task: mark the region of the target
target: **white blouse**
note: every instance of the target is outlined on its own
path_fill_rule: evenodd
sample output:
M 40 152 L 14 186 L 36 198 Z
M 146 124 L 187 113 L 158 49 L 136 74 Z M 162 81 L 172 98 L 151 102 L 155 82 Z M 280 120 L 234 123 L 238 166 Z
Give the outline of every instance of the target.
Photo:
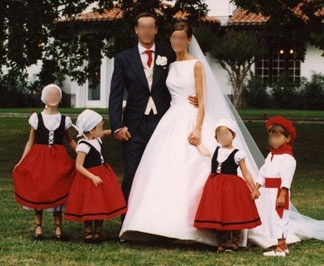
M 44 122 L 45 127 L 49 130 L 52 131 L 56 130 L 59 126 L 61 121 L 61 113 L 53 114 L 47 114 L 43 111 L 41 114 Z M 38 120 L 37 113 L 35 112 L 30 116 L 29 120 L 28 120 L 30 125 L 31 125 L 36 131 L 38 127 Z M 65 123 L 65 130 L 69 129 L 72 125 L 72 121 L 70 117 L 68 116 L 66 116 Z
M 271 160 L 272 155 L 273 154 L 269 153 L 265 160 L 265 161 L 264 165 L 260 168 L 259 175 L 257 182 L 258 183 L 262 186 L 264 186 L 265 182 L 265 178 L 278 178 L 280 177 L 282 181 L 281 186 L 282 187 L 286 187 L 284 188 L 290 189 L 296 167 L 296 161 L 294 157 L 288 154 L 280 154 L 274 155 L 272 161 Z
M 218 151 L 217 161 L 220 163 L 223 163 L 233 151 L 235 148 L 230 149 L 226 148 L 220 147 Z M 235 153 L 234 157 L 235 163 L 238 164 L 241 160 L 245 159 L 246 155 L 245 153 L 239 150 Z
M 76 148 L 76 152 L 83 152 L 87 154 L 88 154 L 90 150 L 90 146 L 84 143 L 80 143 L 80 141 L 84 141 L 89 143 L 90 144 L 101 154 L 101 148 L 102 140 L 99 138 L 90 140 L 86 139 L 83 139 L 79 140 Z

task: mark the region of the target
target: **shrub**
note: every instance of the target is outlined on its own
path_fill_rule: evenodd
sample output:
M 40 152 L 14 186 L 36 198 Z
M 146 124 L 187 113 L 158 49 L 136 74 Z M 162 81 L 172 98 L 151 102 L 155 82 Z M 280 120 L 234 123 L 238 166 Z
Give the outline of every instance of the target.
M 301 95 L 302 99 L 303 109 L 316 110 L 324 110 L 324 75 L 321 73 L 314 73 L 311 77 L 311 78 L 310 82 L 305 79 L 302 80 L 301 89 Z
M 299 87 L 293 82 L 288 78 L 285 76 L 281 76 L 277 81 L 272 84 L 272 92 L 274 99 L 276 102 L 279 108 L 288 109 L 302 109 L 303 106 L 302 106 Z
M 266 85 L 262 83 L 262 79 L 251 74 L 250 78 L 244 86 L 243 95 L 244 100 L 245 100 L 249 107 L 255 108 L 264 107 L 269 107 L 271 106 L 269 94 L 267 92 L 267 87 Z

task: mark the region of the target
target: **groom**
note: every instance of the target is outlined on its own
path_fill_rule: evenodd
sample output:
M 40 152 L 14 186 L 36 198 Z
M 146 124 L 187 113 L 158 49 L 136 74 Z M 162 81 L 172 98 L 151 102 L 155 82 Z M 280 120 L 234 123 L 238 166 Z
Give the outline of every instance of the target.
M 175 60 L 175 53 L 169 48 L 155 45 L 155 36 L 158 30 L 156 17 L 150 13 L 140 13 L 135 20 L 135 31 L 138 37 L 138 45 L 130 49 L 124 51 L 116 55 L 115 59 L 114 70 L 111 82 L 111 90 L 109 100 L 109 109 L 110 123 L 115 139 L 123 142 L 123 158 L 125 170 L 125 175 L 122 184 L 122 189 L 127 202 L 135 173 L 145 148 L 159 121 L 169 107 L 171 98 L 166 85 L 169 64 Z M 122 109 L 122 104 L 125 89 L 127 92 L 127 103 L 123 113 Z M 192 104 L 197 105 L 197 97 L 190 97 L 188 99 Z

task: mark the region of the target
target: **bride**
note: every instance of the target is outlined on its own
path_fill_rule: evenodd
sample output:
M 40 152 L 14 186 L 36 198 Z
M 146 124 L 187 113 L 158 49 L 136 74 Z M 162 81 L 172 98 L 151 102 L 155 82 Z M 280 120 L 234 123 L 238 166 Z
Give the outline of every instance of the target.
M 176 53 L 177 58 L 175 62 L 171 63 L 166 83 L 172 99 L 170 108 L 160 121 L 151 138 L 145 150 L 135 175 L 128 203 L 128 210 L 120 232 L 120 238 L 124 240 L 148 240 L 160 237 L 199 242 L 211 245 L 217 245 L 215 232 L 204 229 L 198 229 L 192 226 L 204 185 L 210 171 L 211 163 L 208 154 L 215 150 L 214 127 L 218 119 L 227 118 L 236 121 L 238 128 L 237 136 L 234 141 L 235 146 L 247 154 L 247 166 L 255 180 L 258 174 L 258 169 L 263 163 L 264 159 L 236 111 L 228 99 L 217 85 L 212 72 L 195 39 L 192 35 L 192 28 L 184 22 L 178 22 L 174 26 L 170 39 L 172 47 Z M 324 222 L 313 220 L 298 213 L 292 205 L 291 216 L 291 223 L 288 230 L 287 243 L 291 243 L 310 238 L 324 239 Z M 270 239 L 268 230 L 262 195 L 261 189 L 261 196 L 256 202 L 263 225 L 251 230 L 242 230 L 240 246 L 246 246 L 248 238 L 253 243 L 263 247 L 268 247 L 276 244 L 276 239 Z M 196 108 L 187 102 L 187 96 L 197 93 L 200 107 Z

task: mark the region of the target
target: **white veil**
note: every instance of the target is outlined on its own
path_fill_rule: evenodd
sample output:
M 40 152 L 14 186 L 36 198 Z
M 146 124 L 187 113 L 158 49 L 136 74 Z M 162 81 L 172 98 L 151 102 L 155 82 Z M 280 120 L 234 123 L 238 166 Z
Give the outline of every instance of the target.
M 193 37 L 189 47 L 189 52 L 203 64 L 205 72 L 205 119 L 207 123 L 213 127 L 220 118 L 226 118 L 235 121 L 237 126 L 237 135 L 234 141 L 234 146 L 246 153 L 246 164 L 254 179 L 258 177 L 259 169 L 264 162 L 264 158 L 256 144 L 236 110 L 227 96 L 219 86 L 212 70 L 195 37 Z M 324 240 L 324 221 L 320 221 L 301 215 L 291 203 L 290 219 L 288 227 L 287 243 L 293 243 L 302 240 L 312 238 Z M 267 224 L 267 216 L 261 187 L 261 196 L 256 202 L 260 216 L 262 221 L 262 225 L 249 231 L 248 238 L 252 243 L 262 247 L 269 247 L 277 243 L 277 239 L 271 239 Z

